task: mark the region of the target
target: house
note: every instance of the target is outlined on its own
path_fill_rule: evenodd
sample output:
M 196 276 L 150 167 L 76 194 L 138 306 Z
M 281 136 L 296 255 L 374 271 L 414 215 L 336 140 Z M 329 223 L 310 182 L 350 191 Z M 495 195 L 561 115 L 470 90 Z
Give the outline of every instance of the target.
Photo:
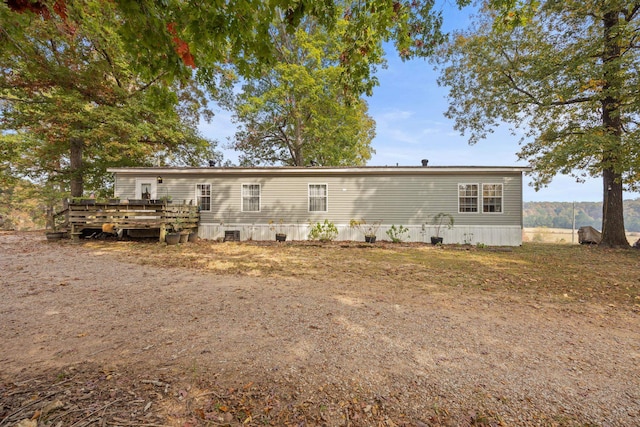
M 306 239 L 310 224 L 328 219 L 338 227 L 338 240 L 364 240 L 350 225 L 350 220 L 382 221 L 376 237 L 380 240 L 387 239 L 385 232 L 392 225 L 402 225 L 409 229 L 407 241 L 428 242 L 436 230 L 430 219 L 440 212 L 451 214 L 455 220 L 454 228 L 441 230 L 445 243 L 481 243 L 489 245 L 521 245 L 523 222 L 523 173 L 531 170 L 526 167 L 501 167 L 467 166 L 458 167 L 428 166 L 423 161 L 423 166 L 397 167 L 219 167 L 199 168 L 185 167 L 117 168 L 108 169 L 115 176 L 114 193 L 119 199 L 170 199 L 174 203 L 196 204 L 200 210 L 199 237 L 206 239 L 219 239 L 229 230 L 240 231 L 240 239 L 274 240 L 273 223 L 281 223 L 290 240 Z

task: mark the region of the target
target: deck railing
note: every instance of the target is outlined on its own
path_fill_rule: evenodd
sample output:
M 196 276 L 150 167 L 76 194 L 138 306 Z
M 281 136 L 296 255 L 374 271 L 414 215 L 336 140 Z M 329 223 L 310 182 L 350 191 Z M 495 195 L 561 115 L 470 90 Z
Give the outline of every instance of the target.
M 177 229 L 181 230 L 196 231 L 199 223 L 199 212 L 197 206 L 190 205 L 158 203 L 147 201 L 107 203 L 99 203 L 91 201 L 77 202 L 70 202 L 66 210 L 67 222 L 70 229 L 72 238 L 78 239 L 83 229 L 87 228 L 94 229 L 114 228 L 118 230 L 139 230 L 158 229 L 160 233 L 160 241 L 164 241 L 166 233 Z

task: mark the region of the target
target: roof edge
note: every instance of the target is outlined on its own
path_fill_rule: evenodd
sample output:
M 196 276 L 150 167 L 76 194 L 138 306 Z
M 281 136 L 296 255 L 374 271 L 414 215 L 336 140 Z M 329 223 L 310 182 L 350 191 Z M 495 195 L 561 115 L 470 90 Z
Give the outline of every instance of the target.
M 514 166 L 390 166 L 366 166 L 362 167 L 136 167 L 108 168 L 107 171 L 116 174 L 158 174 L 158 173 L 175 175 L 188 174 L 227 174 L 231 175 L 252 173 L 293 175 L 300 174 L 365 174 L 386 173 L 390 174 L 441 173 L 471 173 L 528 172 L 532 171 L 532 167 Z

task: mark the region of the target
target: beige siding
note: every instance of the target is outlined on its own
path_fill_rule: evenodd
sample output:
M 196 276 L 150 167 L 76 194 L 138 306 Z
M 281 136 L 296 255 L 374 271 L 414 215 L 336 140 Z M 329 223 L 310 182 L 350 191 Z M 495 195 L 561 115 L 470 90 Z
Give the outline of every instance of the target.
M 341 235 L 349 238 L 348 223 L 352 219 L 382 220 L 387 227 L 392 224 L 412 226 L 412 241 L 421 240 L 418 236 L 429 231 L 429 218 L 440 212 L 450 213 L 455 217 L 456 230 L 464 230 L 464 226 L 487 226 L 495 233 L 495 227 L 506 227 L 517 230 L 522 227 L 522 176 L 520 172 L 490 174 L 486 173 L 378 174 L 328 174 L 324 176 L 316 171 L 309 174 L 264 174 L 259 172 L 236 174 L 164 174 L 162 183 L 157 184 L 157 197 L 170 196 L 174 202 L 196 203 L 196 184 L 211 184 L 211 212 L 201 211 L 201 225 L 250 227 L 267 224 L 281 219 L 286 223 L 298 227 L 327 219 L 342 227 Z M 503 183 L 503 213 L 458 213 L 458 187 L 459 183 L 484 184 Z M 328 212 L 308 212 L 308 184 L 326 184 L 328 188 Z M 261 212 L 241 212 L 242 184 L 261 184 Z M 123 198 L 133 198 L 135 191 L 135 179 L 144 176 L 118 173 L 116 177 L 116 196 Z M 380 238 L 385 236 L 383 225 Z
M 212 189 L 211 212 L 201 212 L 202 223 L 264 223 L 281 219 L 291 223 L 304 223 L 327 219 L 339 223 L 347 223 L 354 218 L 376 219 L 388 224 L 400 224 L 407 225 L 428 223 L 430 217 L 440 212 L 451 213 L 455 217 L 456 225 L 521 225 L 522 205 L 522 182 L 519 173 L 509 177 L 480 175 L 458 176 L 378 176 L 356 177 L 348 176 L 316 177 L 285 176 L 271 177 L 252 176 L 238 177 L 211 177 L 197 176 L 163 177 L 163 183 L 158 184 L 157 197 L 170 196 L 174 202 L 196 203 L 196 184 L 210 184 Z M 503 213 L 458 213 L 458 183 L 503 183 Z M 241 212 L 241 184 L 261 184 L 261 212 Z M 328 212 L 308 212 L 308 184 L 326 184 L 328 188 Z M 123 198 L 133 198 L 135 193 L 135 177 L 121 176 L 117 177 L 116 196 Z

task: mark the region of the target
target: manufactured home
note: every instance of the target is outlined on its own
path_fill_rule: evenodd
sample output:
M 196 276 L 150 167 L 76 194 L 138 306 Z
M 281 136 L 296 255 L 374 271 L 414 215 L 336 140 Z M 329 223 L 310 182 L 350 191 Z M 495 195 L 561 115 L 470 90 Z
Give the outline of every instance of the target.
M 274 240 L 275 224 L 292 240 L 306 240 L 311 225 L 326 220 L 333 222 L 339 230 L 338 240 L 364 240 L 350 224 L 354 220 L 380 224 L 376 234 L 378 240 L 387 240 L 386 231 L 393 225 L 409 229 L 404 240 L 414 242 L 428 242 L 435 231 L 433 217 L 440 213 L 451 215 L 455 221 L 452 228 L 444 227 L 439 231 L 445 243 L 462 243 L 517 246 L 522 244 L 523 214 L 523 173 L 530 171 L 527 167 L 443 166 L 393 167 L 223 167 L 195 168 L 190 167 L 110 168 L 115 177 L 114 196 L 120 199 L 159 199 L 199 207 L 200 216 L 198 235 L 205 239 L 220 239 L 231 229 L 242 240 Z

